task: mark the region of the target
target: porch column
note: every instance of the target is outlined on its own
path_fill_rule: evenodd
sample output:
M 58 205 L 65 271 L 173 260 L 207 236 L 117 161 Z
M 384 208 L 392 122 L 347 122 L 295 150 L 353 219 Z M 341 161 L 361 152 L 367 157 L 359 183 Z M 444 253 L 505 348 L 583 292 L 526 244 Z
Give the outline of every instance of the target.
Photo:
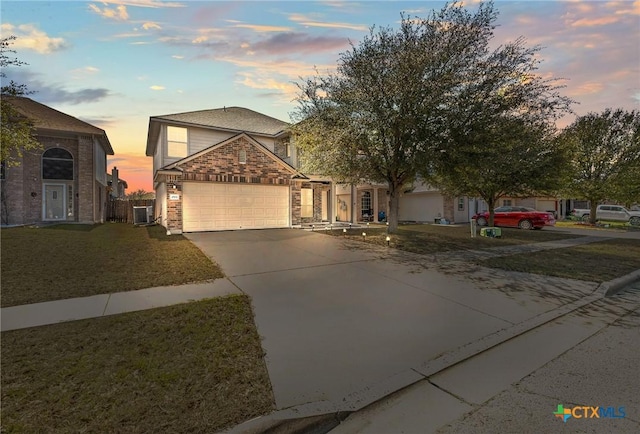
M 329 207 L 328 211 L 330 214 L 329 220 L 331 224 L 336 224 L 336 214 L 338 209 L 337 206 L 337 197 L 335 188 L 335 184 L 332 180 L 330 183 L 329 200 Z
M 376 224 L 377 223 L 379 222 L 378 217 L 379 208 L 378 199 L 378 188 L 374 186 L 373 191 L 373 220 Z
M 351 217 L 350 219 L 351 223 L 357 223 L 356 217 L 356 213 L 357 205 L 356 207 L 357 195 L 357 190 L 355 184 L 351 184 L 351 193 L 350 197 L 351 205 Z

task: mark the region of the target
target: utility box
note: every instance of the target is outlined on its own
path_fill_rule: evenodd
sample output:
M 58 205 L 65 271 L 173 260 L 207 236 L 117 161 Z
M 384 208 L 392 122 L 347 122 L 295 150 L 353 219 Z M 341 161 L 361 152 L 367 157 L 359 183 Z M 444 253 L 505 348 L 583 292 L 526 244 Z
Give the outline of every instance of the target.
M 135 225 L 142 224 L 148 224 L 153 221 L 153 206 L 133 206 L 133 211 L 134 223 Z
M 482 229 L 481 227 L 480 235 L 484 237 L 499 238 L 501 237 L 501 228 L 495 227 L 483 227 Z

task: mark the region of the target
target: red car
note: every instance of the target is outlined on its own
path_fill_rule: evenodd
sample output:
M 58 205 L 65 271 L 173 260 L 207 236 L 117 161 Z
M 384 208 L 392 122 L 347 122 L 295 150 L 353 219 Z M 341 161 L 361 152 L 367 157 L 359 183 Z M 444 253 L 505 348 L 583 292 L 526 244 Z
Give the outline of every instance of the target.
M 546 225 L 552 226 L 555 225 L 555 219 L 552 213 L 539 211 L 532 208 L 513 206 L 504 206 L 494 209 L 494 226 L 515 227 L 523 229 L 541 229 Z M 479 226 L 484 226 L 488 225 L 489 217 L 489 212 L 487 211 L 473 216 Z

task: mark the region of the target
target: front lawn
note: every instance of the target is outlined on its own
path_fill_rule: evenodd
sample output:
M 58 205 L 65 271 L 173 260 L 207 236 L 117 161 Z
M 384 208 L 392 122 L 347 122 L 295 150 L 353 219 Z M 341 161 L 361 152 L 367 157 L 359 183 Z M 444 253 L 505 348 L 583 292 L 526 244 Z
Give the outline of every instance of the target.
M 623 276 L 640 268 L 640 241 L 629 239 L 612 239 L 573 247 L 540 252 L 515 254 L 508 256 L 492 258 L 476 262 L 481 265 L 513 271 L 517 271 L 599 282 L 603 282 Z
M 248 297 L 235 295 L 158 309 L 6 332 L 2 333 L 1 397 L 2 401 L 2 432 L 157 432 L 216 432 L 254 417 L 270 412 L 275 406 L 260 342 Z
M 455 226 L 447 225 L 423 224 L 421 225 L 404 225 L 400 226 L 397 233 L 390 235 L 389 246 L 399 249 L 421 254 L 429 254 L 448 251 L 484 249 L 509 245 L 514 245 L 574 238 L 578 236 L 565 233 L 541 230 L 531 231 L 509 228 L 502 228 L 502 238 L 494 238 L 480 237 L 478 228 L 478 236 L 472 239 L 470 235 L 470 227 L 466 225 Z M 344 230 L 336 228 L 330 231 L 318 230 L 320 232 L 379 245 L 386 246 L 386 226 L 378 225 L 369 225 L 371 226 Z M 361 236 L 364 231 L 366 236 Z
M 122 223 L 109 223 L 101 225 L 59 225 L 39 228 L 27 227 L 1 229 L 1 243 L 2 307 L 61 299 L 86 296 L 215 279 L 224 276 L 219 268 L 196 247 L 181 235 L 166 235 L 166 230 L 160 226 L 141 227 Z

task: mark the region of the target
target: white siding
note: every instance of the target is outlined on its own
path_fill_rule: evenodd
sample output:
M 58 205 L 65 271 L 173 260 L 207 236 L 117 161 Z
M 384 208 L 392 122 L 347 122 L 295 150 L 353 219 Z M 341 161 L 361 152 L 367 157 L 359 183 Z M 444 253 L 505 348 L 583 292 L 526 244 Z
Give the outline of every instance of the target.
M 217 144 L 227 139 L 236 135 L 238 133 L 225 132 L 199 128 L 189 128 L 189 145 L 188 154 L 191 155 Z
M 155 212 L 154 219 L 160 217 L 158 223 L 166 228 L 167 214 L 167 206 L 166 187 L 166 183 L 162 183 L 158 184 L 155 190 L 156 198 L 155 208 Z
M 158 143 L 156 144 L 155 153 L 153 158 L 154 172 L 162 167 L 163 167 L 163 148 L 162 144 L 163 140 L 162 139 L 163 135 L 161 134 L 160 134 L 158 139 Z

